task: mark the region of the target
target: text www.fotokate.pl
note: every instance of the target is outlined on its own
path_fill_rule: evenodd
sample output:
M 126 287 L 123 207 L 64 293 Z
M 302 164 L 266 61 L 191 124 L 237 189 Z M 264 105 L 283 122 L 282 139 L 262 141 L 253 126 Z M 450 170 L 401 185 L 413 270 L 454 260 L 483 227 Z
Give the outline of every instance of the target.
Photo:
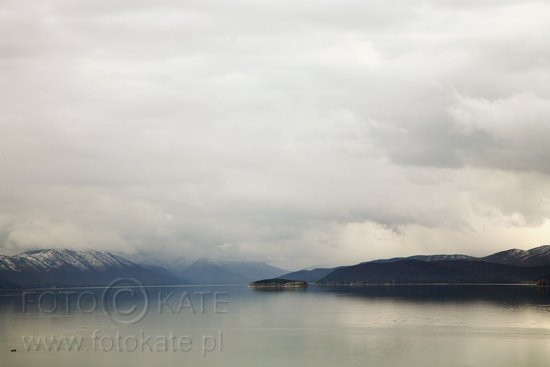
M 162 318 L 162 314 L 176 314 L 184 316 L 210 317 L 216 314 L 228 314 L 229 294 L 225 291 L 170 287 L 144 287 L 137 280 L 129 278 L 115 279 L 108 287 L 100 288 L 27 290 L 20 294 L 18 311 L 25 313 L 37 313 L 60 315 L 70 317 L 78 315 L 104 316 L 111 325 L 108 329 L 95 329 L 89 334 L 69 333 L 22 335 L 20 342 L 24 351 L 31 352 L 87 351 L 92 352 L 178 352 L 197 353 L 203 357 L 223 350 L 223 330 L 216 327 L 199 331 L 193 328 L 184 333 L 175 333 L 171 326 L 159 331 L 157 319 L 152 318 L 148 325 L 136 330 L 128 325 L 139 323 L 149 315 L 155 313 Z
M 112 334 L 104 333 L 100 330 L 95 330 L 89 335 L 72 336 L 68 335 L 52 335 L 22 336 L 22 342 L 24 350 L 30 352 L 59 352 L 63 351 L 74 352 L 86 351 L 90 352 L 174 352 L 199 353 L 204 357 L 211 353 L 223 351 L 223 333 L 221 329 L 198 336 L 184 335 L 175 335 L 173 331 L 166 334 L 151 335 L 142 330 L 134 334 L 127 335 L 117 332 Z

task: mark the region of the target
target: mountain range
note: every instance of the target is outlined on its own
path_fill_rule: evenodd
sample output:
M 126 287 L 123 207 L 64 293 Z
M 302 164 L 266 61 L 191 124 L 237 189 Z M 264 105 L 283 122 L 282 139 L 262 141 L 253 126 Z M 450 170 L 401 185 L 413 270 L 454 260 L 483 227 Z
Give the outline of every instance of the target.
M 120 278 L 133 278 L 138 280 L 144 285 L 206 284 L 246 284 L 251 281 L 261 278 L 272 278 L 282 274 L 287 271 L 261 262 L 233 261 L 217 262 L 204 259 L 200 259 L 188 265 L 185 261 L 178 260 L 169 264 L 164 264 L 157 262 L 150 264 L 133 262 L 123 257 L 108 252 L 92 250 L 78 251 L 63 249 L 49 249 L 24 252 L 13 256 L 0 255 L 0 289 L 19 288 L 63 287 L 84 286 L 105 286 L 115 279 Z
M 215 261 L 207 259 L 199 259 L 193 262 L 188 262 L 180 259 L 168 264 L 159 262 L 137 263 L 109 252 L 92 250 L 78 251 L 63 249 L 55 249 L 28 251 L 12 256 L 0 255 L 0 288 L 29 288 L 85 286 L 103 286 L 118 278 L 135 278 L 145 285 L 204 284 L 245 284 L 258 279 L 279 278 L 290 280 L 301 280 L 322 285 L 345 284 L 445 283 L 505 283 L 532 282 L 544 278 L 550 278 L 550 246 L 540 246 L 529 250 L 511 249 L 483 257 L 474 257 L 460 254 L 422 255 L 375 260 L 354 265 L 331 268 L 320 268 L 290 272 L 262 262 L 235 261 Z
M 334 268 L 321 268 L 310 270 L 303 270 L 282 275 L 281 278 L 292 280 L 305 280 L 309 282 L 321 284 L 366 284 L 409 283 L 497 283 L 532 282 L 550 275 L 550 246 L 544 245 L 529 250 L 511 249 L 483 257 L 476 257 L 460 254 L 419 255 L 375 260 L 354 265 Z

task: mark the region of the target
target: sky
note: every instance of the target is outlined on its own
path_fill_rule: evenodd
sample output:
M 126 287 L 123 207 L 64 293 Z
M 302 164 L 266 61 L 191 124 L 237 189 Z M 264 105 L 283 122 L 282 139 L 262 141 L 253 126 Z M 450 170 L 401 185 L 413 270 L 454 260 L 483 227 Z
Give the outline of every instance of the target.
M 509 248 L 529 248 L 550 243 L 550 7 L 549 1 L 486 0 L 208 1 L 81 0 L 51 1 L 0 0 L 0 254 L 12 254 L 29 249 L 60 248 L 109 250 L 132 257 L 237 259 L 265 261 L 289 269 L 319 265 L 343 265 L 384 257 L 442 253 L 482 255 Z

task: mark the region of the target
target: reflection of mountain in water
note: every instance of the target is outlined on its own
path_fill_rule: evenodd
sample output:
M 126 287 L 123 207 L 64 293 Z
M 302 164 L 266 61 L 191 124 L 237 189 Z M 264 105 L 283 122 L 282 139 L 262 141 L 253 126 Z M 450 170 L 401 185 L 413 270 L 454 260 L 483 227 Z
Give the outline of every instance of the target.
M 316 289 L 320 292 L 334 293 L 348 297 L 372 299 L 386 299 L 398 302 L 464 303 L 479 302 L 486 302 L 513 305 L 529 304 L 543 306 L 550 311 L 550 288 L 544 288 L 532 286 L 510 285 L 411 285 L 377 286 L 373 285 L 360 287 L 320 287 Z

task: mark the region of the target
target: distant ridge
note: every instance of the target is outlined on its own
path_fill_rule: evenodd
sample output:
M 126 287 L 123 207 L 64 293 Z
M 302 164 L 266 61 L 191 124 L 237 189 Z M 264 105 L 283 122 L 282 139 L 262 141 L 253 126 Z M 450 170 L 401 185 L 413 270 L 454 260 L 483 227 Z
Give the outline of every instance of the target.
M 285 270 L 276 267 L 262 262 L 242 261 L 215 261 L 201 258 L 187 266 L 183 266 L 178 269 L 172 269 L 176 274 L 186 279 L 195 284 L 247 284 L 252 281 L 259 279 L 274 278 L 286 272 Z

